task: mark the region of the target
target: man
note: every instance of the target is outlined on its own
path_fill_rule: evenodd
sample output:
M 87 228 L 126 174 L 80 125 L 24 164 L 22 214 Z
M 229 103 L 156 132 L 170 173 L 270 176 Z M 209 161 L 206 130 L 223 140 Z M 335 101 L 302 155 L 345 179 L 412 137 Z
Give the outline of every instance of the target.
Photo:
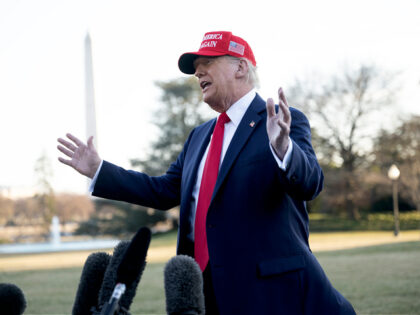
M 273 100 L 263 101 L 254 89 L 256 60 L 247 42 L 229 32 L 210 32 L 205 35 L 198 52 L 182 54 L 178 66 L 183 73 L 195 75 L 202 90 L 204 102 L 221 115 L 217 118 L 197 127 L 190 134 L 179 157 L 161 177 L 151 177 L 143 173 L 125 170 L 100 159 L 93 146 L 91 137 L 86 145 L 72 135 L 67 135 L 75 144 L 59 138 L 59 149 L 72 160 L 58 159 L 93 179 L 93 195 L 101 197 L 125 201 L 159 209 L 167 209 L 180 205 L 180 218 L 177 253 L 190 255 L 195 258 L 203 272 L 207 314 L 321 314 L 355 314 L 352 306 L 332 287 L 308 245 L 308 217 L 304 201 L 314 199 L 322 189 L 323 175 L 311 145 L 309 123 L 302 113 L 288 106 L 283 90 L 279 89 L 279 104 L 277 112 Z

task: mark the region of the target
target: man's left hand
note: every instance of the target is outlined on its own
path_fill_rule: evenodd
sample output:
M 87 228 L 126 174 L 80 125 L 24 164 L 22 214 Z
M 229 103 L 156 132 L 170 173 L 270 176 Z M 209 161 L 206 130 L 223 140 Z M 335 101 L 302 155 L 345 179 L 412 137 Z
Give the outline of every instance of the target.
M 278 89 L 279 101 L 279 110 L 277 114 L 275 111 L 275 105 L 273 99 L 271 98 L 268 99 L 266 104 L 267 114 L 267 132 L 269 139 L 270 143 L 279 159 L 283 160 L 288 148 L 289 142 L 289 138 L 291 122 L 291 116 L 288 104 L 282 88 Z

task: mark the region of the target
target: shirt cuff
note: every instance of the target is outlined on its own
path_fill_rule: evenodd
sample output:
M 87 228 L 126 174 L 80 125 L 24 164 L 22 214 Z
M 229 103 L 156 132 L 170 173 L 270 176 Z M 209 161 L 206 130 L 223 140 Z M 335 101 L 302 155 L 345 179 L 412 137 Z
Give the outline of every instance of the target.
M 293 147 L 293 143 L 289 136 L 289 143 L 288 148 L 284 157 L 283 161 L 280 160 L 274 151 L 274 150 L 269 142 L 269 146 L 272 153 L 280 169 L 281 169 L 284 171 L 286 171 L 286 169 L 289 164 L 291 158 L 291 154 Z
M 89 191 L 91 194 L 94 190 L 95 185 L 97 180 L 98 175 L 101 169 L 103 162 L 103 160 L 101 160 L 101 162 L 89 186 Z

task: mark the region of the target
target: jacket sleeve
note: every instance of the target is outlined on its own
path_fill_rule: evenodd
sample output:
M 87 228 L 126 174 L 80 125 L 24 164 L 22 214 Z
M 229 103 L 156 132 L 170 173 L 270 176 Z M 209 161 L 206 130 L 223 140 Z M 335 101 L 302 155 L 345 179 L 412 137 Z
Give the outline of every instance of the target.
M 123 201 L 162 210 L 166 210 L 174 207 L 180 204 L 181 188 L 181 182 L 185 153 L 188 147 L 189 140 L 193 132 L 192 132 L 184 146 L 183 150 L 180 154 L 175 162 L 171 164 L 169 168 L 165 174 L 161 176 L 149 176 L 144 173 L 125 169 L 108 162 L 104 161 L 96 182 L 92 195 L 108 199 Z
M 311 144 L 311 135 L 310 126 L 308 120 L 303 113 L 291 107 L 292 122 L 291 125 L 290 137 L 293 142 L 293 149 L 291 155 L 290 161 L 285 172 L 283 172 L 284 179 L 286 180 L 286 187 L 288 194 L 295 198 L 303 200 L 312 200 L 320 193 L 323 187 L 323 181 L 324 177 L 320 165 L 319 165 L 314 151 Z

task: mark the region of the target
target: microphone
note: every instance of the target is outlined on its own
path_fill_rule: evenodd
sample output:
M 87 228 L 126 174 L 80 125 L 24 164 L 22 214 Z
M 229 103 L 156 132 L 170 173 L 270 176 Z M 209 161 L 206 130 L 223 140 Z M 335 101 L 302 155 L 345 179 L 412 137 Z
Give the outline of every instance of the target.
M 2 314 L 15 315 L 21 315 L 25 311 L 27 304 L 23 293 L 21 289 L 17 286 L 13 284 L 7 283 L 0 283 L 0 306 Z
M 124 241 L 118 244 L 114 251 L 113 257 L 110 262 L 106 271 L 99 297 L 99 302 L 102 307 L 101 315 L 122 314 L 127 313 L 136 293 L 136 289 L 146 264 L 146 257 L 151 237 L 150 229 L 146 227 L 142 227 L 135 235 L 130 242 Z
M 132 239 L 125 253 L 121 262 L 118 267 L 117 272 L 117 279 L 116 279 L 118 283 L 124 283 L 128 286 L 139 278 L 140 278 L 145 266 L 147 253 L 150 243 L 151 237 L 151 233 L 150 229 L 146 227 L 141 227 Z
M 164 270 L 164 282 L 166 301 L 166 310 L 168 315 L 201 315 L 205 314 L 205 310 L 203 288 L 203 280 L 200 268 L 194 259 L 189 256 L 183 255 L 179 255 L 170 259 L 167 263 Z
M 100 288 L 98 296 L 98 307 L 93 313 L 94 315 L 98 315 L 102 314 L 101 309 L 104 311 L 106 305 L 112 296 L 116 283 L 116 270 L 118 266 L 121 261 L 124 254 L 129 245 L 129 241 L 120 241 L 114 249 L 113 254 L 106 269 L 103 279 L 101 288 Z
M 72 312 L 73 315 L 81 315 L 90 314 L 98 305 L 98 297 L 105 272 L 111 258 L 109 254 L 103 252 L 91 253 L 86 260 L 81 276 Z

